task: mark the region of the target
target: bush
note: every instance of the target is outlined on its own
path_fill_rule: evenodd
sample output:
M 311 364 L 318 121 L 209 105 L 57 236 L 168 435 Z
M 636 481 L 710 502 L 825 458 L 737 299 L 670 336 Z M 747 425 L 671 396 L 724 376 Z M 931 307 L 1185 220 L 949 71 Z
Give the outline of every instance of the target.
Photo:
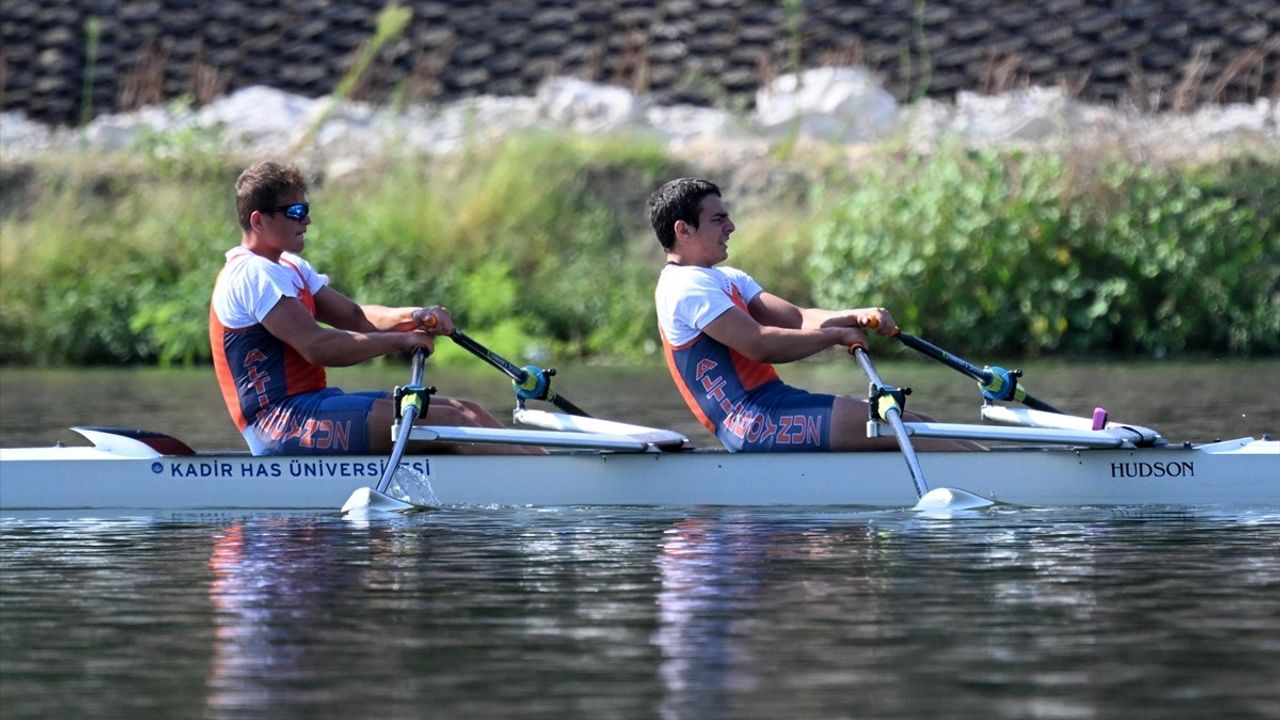
M 1023 355 L 1058 352 L 1160 355 L 1186 351 L 1273 355 L 1280 346 L 1280 210 L 1266 193 L 1277 191 L 1274 163 L 1233 163 L 1178 172 L 1110 161 L 1093 170 L 1054 156 L 948 151 L 933 157 L 911 157 L 903 164 L 872 171 L 840 204 L 816 235 L 808 269 L 818 301 L 825 306 L 886 305 L 901 323 L 941 342 Z M 1253 176 L 1253 182 L 1241 182 L 1241 173 Z
M 472 151 L 468 156 L 435 163 L 412 157 L 371 171 L 356 184 L 313 183 L 313 218 L 306 255 L 344 293 L 358 300 L 388 304 L 441 304 L 451 308 L 459 325 L 504 354 L 643 355 L 656 334 L 651 298 L 660 252 L 645 230 L 644 197 L 669 172 L 667 159 L 655 146 L 628 138 L 589 142 L 549 135 L 528 135 Z M 225 251 L 239 242 L 231 189 L 240 166 L 211 167 L 207 154 L 196 164 L 178 162 L 169 151 L 146 153 L 143 167 L 69 170 L 44 168 L 34 203 L 3 219 L 0 296 L 0 363 L 197 363 L 209 360 L 207 325 L 209 297 Z
M 884 162 L 849 176 L 827 167 L 804 199 L 743 199 L 729 261 L 751 272 L 770 289 L 797 302 L 836 306 L 887 305 L 905 327 L 945 344 L 1010 354 L 1203 352 L 1245 355 L 1280 354 L 1280 170 L 1275 161 L 1233 160 L 1198 168 L 1154 169 L 1114 161 L 1091 167 L 1059 157 L 951 150 Z M 307 255 L 343 292 L 358 300 L 392 304 L 444 304 L 464 330 L 510 358 L 643 357 L 657 351 L 652 292 L 662 255 L 647 225 L 644 200 L 662 181 L 690 173 L 654 145 L 631 137 L 585 140 L 547 134 L 518 136 L 447 159 L 405 158 L 371 169 L 357 181 L 315 182 Z M 40 166 L 22 204 L 6 205 L 0 225 L 0 362 L 9 364 L 208 363 L 208 300 L 225 251 L 239 242 L 231 189 L 240 168 L 195 137 L 176 143 L 150 139 L 140 162 Z M 458 357 L 445 342 L 437 361 Z

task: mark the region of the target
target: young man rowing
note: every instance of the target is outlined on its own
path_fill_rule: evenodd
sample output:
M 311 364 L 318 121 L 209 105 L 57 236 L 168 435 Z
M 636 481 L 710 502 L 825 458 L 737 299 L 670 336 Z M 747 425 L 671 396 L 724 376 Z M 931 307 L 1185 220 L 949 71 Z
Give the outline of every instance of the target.
M 803 359 L 830 347 L 867 343 L 863 328 L 876 323 L 876 332 L 888 336 L 897 325 L 886 308 L 831 310 L 799 307 L 765 291 L 750 275 L 731 267 L 715 267 L 728 258 L 728 239 L 735 229 L 716 185 L 703 179 L 683 178 L 666 183 L 648 199 L 650 222 L 667 258 L 655 291 L 658 322 L 668 367 L 687 405 L 701 422 L 730 451 L 896 450 L 895 438 L 866 438 L 867 404 L 864 400 L 827 394 L 812 393 L 783 383 L 772 365 Z M 968 449 L 973 444 L 921 440 L 919 449 Z M 904 420 L 928 420 L 925 416 L 907 412 Z
M 325 367 L 354 365 L 374 357 L 433 347 L 434 337 L 454 331 L 450 314 L 444 307 L 391 307 L 356 303 L 328 285 L 330 280 L 300 257 L 310 220 L 306 181 L 297 167 L 262 161 L 244 171 L 236 181 L 236 209 L 243 236 L 240 245 L 225 253 L 227 259 L 214 288 L 210 310 L 210 337 L 216 373 L 227 409 L 254 454 L 382 454 L 390 451 L 394 404 L 385 392 L 350 393 L 327 386 Z M 500 427 L 500 423 L 474 402 L 432 396 L 423 422 L 428 424 Z

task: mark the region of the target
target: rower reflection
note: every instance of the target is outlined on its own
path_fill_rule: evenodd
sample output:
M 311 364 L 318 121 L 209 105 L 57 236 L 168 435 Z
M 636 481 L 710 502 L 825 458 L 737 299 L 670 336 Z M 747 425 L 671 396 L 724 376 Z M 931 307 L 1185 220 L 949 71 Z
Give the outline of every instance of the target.
M 658 710 L 663 718 L 684 720 L 742 716 L 786 717 L 799 709 L 777 698 L 778 687 L 833 682 L 852 691 L 876 683 L 882 630 L 889 614 L 883 597 L 894 560 L 887 540 L 868 523 L 812 523 L 801 518 L 761 516 L 758 512 L 726 514 L 678 520 L 665 530 L 657 559 L 661 587 L 657 595 L 659 627 L 651 639 L 661 652 L 659 671 L 665 693 Z M 821 681 L 807 676 L 810 667 L 821 666 L 810 653 L 841 655 L 870 671 L 825 672 Z M 816 627 L 827 627 L 829 632 L 802 640 Z
M 212 662 L 208 681 L 207 710 L 215 715 L 229 711 L 267 717 L 273 707 L 286 707 L 310 699 L 324 684 L 322 674 L 335 663 L 322 649 L 327 643 L 316 636 L 321 628 L 341 629 L 343 598 L 359 597 L 359 585 L 369 577 L 350 570 L 351 564 L 343 560 L 342 536 L 313 518 L 260 518 L 234 521 L 216 536 L 208 564 L 213 577 L 207 589 L 213 612 Z M 364 542 L 377 545 L 377 538 L 364 538 Z

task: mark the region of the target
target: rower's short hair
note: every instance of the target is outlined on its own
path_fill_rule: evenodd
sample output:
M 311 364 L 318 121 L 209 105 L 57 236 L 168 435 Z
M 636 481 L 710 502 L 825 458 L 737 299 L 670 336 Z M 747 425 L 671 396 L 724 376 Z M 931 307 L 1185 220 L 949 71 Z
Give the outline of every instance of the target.
M 658 241 L 665 250 L 671 250 L 675 241 L 674 223 L 678 220 L 683 220 L 697 229 L 703 199 L 709 195 L 721 196 L 721 191 L 716 184 L 701 178 L 680 178 L 666 183 L 651 195 L 648 201 L 649 218 Z
M 261 161 L 252 165 L 241 173 L 235 182 L 236 208 L 238 221 L 243 231 L 250 230 L 250 217 L 253 212 L 275 207 L 279 202 L 279 197 L 286 194 L 294 194 L 305 196 L 307 192 L 307 184 L 305 176 L 299 166 L 271 161 Z

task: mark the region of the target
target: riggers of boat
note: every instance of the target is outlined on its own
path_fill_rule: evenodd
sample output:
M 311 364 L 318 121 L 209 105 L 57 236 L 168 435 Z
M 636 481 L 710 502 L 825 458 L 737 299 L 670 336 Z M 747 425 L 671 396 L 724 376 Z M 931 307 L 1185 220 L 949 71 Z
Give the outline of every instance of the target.
M 1148 427 L 1064 414 L 1031 396 L 1017 384 L 1018 373 L 990 367 L 979 369 L 952 355 L 936 358 L 979 380 L 985 399 L 981 424 L 902 422 L 898 413 L 905 393 L 880 381 L 864 352 L 860 358 L 871 381 L 868 435 L 897 437 L 903 452 L 732 454 L 719 450 L 694 449 L 680 433 L 589 417 L 574 405 L 550 393 L 544 369 L 518 368 L 459 333 L 459 342 L 513 378 L 518 399 L 511 428 L 463 428 L 411 424 L 429 393 L 421 385 L 423 356 L 415 356 L 412 384 L 398 390 L 404 419 L 393 429 L 396 450 L 388 456 L 252 456 L 244 452 L 195 452 L 178 439 L 159 433 L 98 427 L 74 427 L 91 445 L 0 449 L 0 512 L 55 510 L 99 511 L 233 509 L 361 509 L 380 506 L 384 498 L 397 511 L 425 505 L 498 506 L 686 506 L 693 505 L 919 507 L 928 499 L 963 507 L 968 500 L 1041 507 L 1142 505 L 1280 509 L 1280 442 L 1268 437 L 1198 443 L 1171 443 Z M 541 446 L 546 455 L 474 454 L 403 455 L 408 440 Z M 988 445 L 989 451 L 914 452 L 911 438 L 971 439 Z M 527 399 L 544 399 L 572 412 L 549 412 L 524 407 Z M 1028 407 L 1001 405 L 999 400 L 1014 400 Z

